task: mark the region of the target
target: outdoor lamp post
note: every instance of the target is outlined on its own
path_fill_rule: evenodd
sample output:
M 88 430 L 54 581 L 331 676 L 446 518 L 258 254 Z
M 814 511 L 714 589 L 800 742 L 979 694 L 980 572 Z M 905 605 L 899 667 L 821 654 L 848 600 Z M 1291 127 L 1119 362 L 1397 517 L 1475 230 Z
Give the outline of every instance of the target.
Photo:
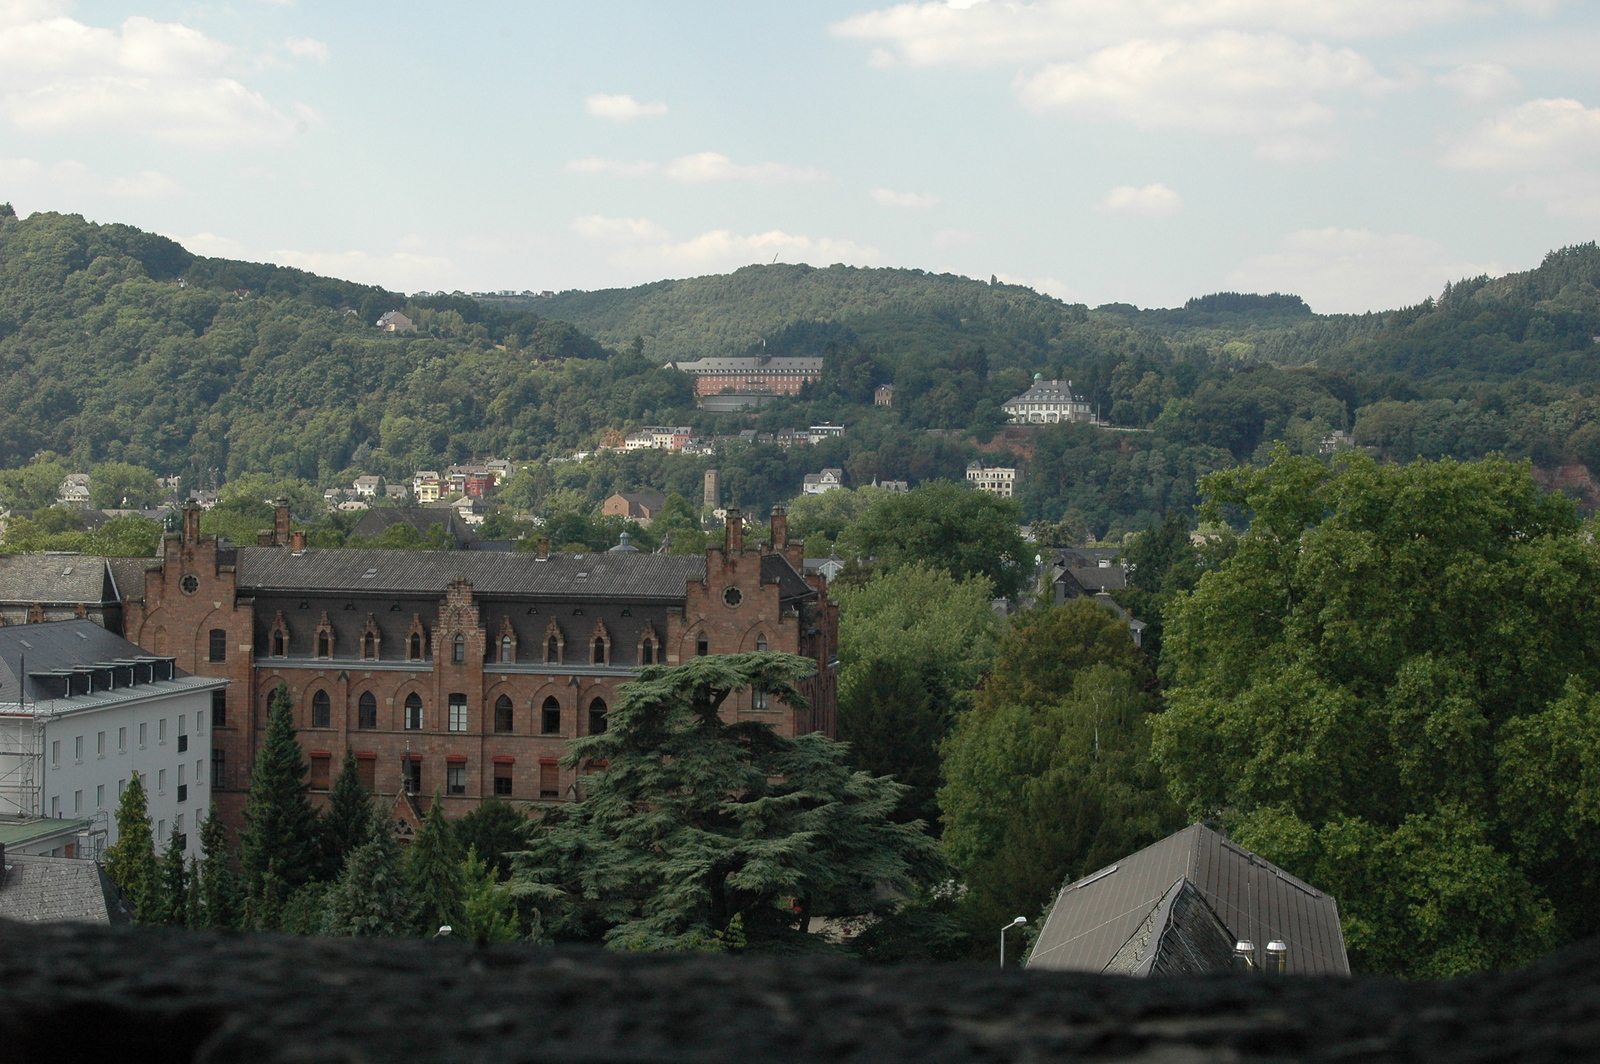
M 1027 922 L 1026 917 L 1018 916 L 1010 923 L 1000 929 L 1000 967 L 1003 969 L 1005 965 L 1005 952 L 1006 932 L 1012 929 L 1025 925 Z

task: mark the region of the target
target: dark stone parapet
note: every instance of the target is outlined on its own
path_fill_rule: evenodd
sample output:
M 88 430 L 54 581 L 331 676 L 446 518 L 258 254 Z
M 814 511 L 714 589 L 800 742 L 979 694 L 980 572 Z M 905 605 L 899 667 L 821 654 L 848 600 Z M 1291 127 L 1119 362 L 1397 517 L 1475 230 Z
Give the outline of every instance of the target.
M 950 966 L 879 968 L 838 960 L 645 955 L 511 946 L 480 949 L 448 940 L 333 940 L 74 925 L 0 925 L 0 1058 L 10 1064 L 87 1061 L 330 1062 L 727 1062 L 860 1062 L 864 1064 L 1085 1060 L 1186 1064 L 1234 1061 L 1572 1061 L 1600 1059 L 1600 941 L 1574 947 L 1525 972 L 1423 984 L 1384 980 L 1215 977 L 1147 980 Z

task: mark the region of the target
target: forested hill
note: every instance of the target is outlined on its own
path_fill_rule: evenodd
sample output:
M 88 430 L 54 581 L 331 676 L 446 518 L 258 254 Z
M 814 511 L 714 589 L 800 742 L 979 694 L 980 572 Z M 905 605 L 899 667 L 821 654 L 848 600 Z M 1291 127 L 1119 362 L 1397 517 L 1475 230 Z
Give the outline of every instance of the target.
M 1549 469 L 1577 461 L 1600 471 L 1599 253 L 1593 244 L 1553 252 L 1535 271 L 1453 284 L 1436 300 L 1380 315 L 1320 316 L 1293 295 L 1213 294 L 1168 310 L 1070 305 L 1021 287 L 907 270 L 769 266 L 633 289 L 523 301 L 417 298 L 284 268 L 193 256 L 172 241 L 127 227 L 43 212 L 21 220 L 0 210 L 0 468 L 15 468 L 42 451 L 79 470 L 118 460 L 206 484 L 262 473 L 330 487 L 365 472 L 396 479 L 478 454 L 533 459 L 587 447 L 644 423 L 691 424 L 703 435 L 841 422 L 846 436 L 811 449 L 742 444 L 712 456 L 619 455 L 546 469 L 518 506 L 642 487 L 693 492 L 703 466 L 719 463 L 733 497 L 758 506 L 796 493 L 802 473 L 840 465 L 852 480 L 958 478 L 983 446 L 996 462 L 1027 458 L 1019 495 L 1030 516 L 1057 520 L 1070 510 L 1097 535 L 1115 534 L 1192 503 L 1198 474 L 1265 456 L 1276 441 L 1313 453 L 1340 430 L 1389 459 L 1502 451 Z M 804 395 L 746 415 L 696 411 L 687 376 L 660 365 L 668 357 L 760 350 L 823 355 L 824 379 Z M 1047 427 L 1023 439 L 1001 436 L 1001 403 L 1037 374 L 1071 380 L 1121 432 L 1083 426 Z M 372 322 L 385 310 L 403 309 L 419 330 L 384 334 Z M 896 384 L 893 409 L 872 407 L 874 385 Z

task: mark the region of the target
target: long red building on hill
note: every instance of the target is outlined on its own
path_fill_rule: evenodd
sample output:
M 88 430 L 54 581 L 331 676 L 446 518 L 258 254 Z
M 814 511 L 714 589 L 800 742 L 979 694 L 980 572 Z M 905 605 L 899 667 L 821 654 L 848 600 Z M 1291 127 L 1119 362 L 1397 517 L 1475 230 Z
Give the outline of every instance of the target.
M 150 652 L 171 655 L 182 670 L 235 681 L 213 704 L 212 792 L 225 821 L 237 828 L 273 689 L 288 685 L 315 792 L 326 792 L 347 749 L 353 749 L 366 784 L 379 796 L 441 794 L 447 814 L 458 817 L 491 796 L 522 803 L 553 803 L 581 798 L 583 772 L 558 765 L 568 740 L 602 731 L 619 690 L 643 665 L 679 663 L 694 655 L 770 650 L 809 656 L 818 667 L 804 688 L 811 705 L 801 710 L 747 689 L 728 698 L 723 713 L 733 719 L 766 721 L 781 735 L 835 731 L 837 615 L 820 577 L 802 576 L 802 544 L 788 541 L 784 511 L 774 509 L 771 546 L 745 547 L 738 511 L 730 512 L 724 542 L 701 557 L 646 554 L 626 545 L 593 554 L 308 549 L 280 506 L 275 528 L 249 547 L 199 533 L 199 510 L 186 509 L 181 531 L 164 536 L 161 557 L 145 565 L 142 585 L 122 588 L 124 635 Z

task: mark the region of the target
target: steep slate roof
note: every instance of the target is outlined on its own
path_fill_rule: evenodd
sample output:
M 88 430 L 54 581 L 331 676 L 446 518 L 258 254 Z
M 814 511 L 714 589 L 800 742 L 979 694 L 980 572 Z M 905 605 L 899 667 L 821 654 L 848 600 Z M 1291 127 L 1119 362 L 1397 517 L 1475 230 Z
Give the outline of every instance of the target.
M 118 599 L 123 602 L 142 601 L 145 593 L 145 574 L 153 568 L 159 569 L 161 562 L 152 558 L 139 558 L 112 557 L 106 559 L 114 581 Z
M 362 549 L 309 549 L 299 554 L 276 547 L 241 547 L 237 555 L 237 582 L 240 590 L 266 591 L 442 594 L 451 581 L 463 578 L 471 582 L 476 595 L 530 595 L 560 598 L 600 598 L 683 599 L 688 581 L 705 579 L 705 557 L 630 553 L 551 554 L 546 562 L 527 552 L 505 553 Z
M 62 605 L 95 604 L 116 601 L 109 579 L 106 559 L 98 556 L 66 554 L 0 554 L 0 602 L 29 604 L 33 603 Z
M 77 921 L 95 923 L 127 922 L 128 915 L 121 905 L 114 887 L 95 861 L 82 859 L 7 854 L 0 872 L 0 918 L 29 922 Z
M 1233 939 L 1249 939 L 1261 957 L 1269 940 L 1281 939 L 1288 944 L 1287 969 L 1290 973 L 1348 975 L 1349 967 L 1335 900 L 1198 823 L 1063 888 L 1054 905 L 1027 963 L 1032 968 L 1101 972 L 1107 970 L 1174 889 L 1187 880 Z M 1192 940 L 1200 956 L 1215 952 L 1204 945 L 1213 938 L 1197 925 Z M 1203 925 L 1202 914 L 1190 914 Z
M 60 692 L 48 691 L 32 676 L 58 669 L 70 669 L 76 666 L 121 660 L 150 658 L 149 654 L 143 649 L 87 619 L 70 620 L 24 625 L 0 626 L 0 703 L 18 702 L 18 666 L 24 662 L 29 676 L 27 692 L 29 698 L 49 698 Z M 175 675 L 182 677 L 188 675 L 179 670 L 174 670 Z
M 773 356 L 769 357 L 707 357 L 694 361 L 678 361 L 667 364 L 673 368 L 690 373 L 709 371 L 743 371 L 759 369 L 799 372 L 821 372 L 824 361 L 822 357 L 804 356 Z
M 816 592 L 782 555 L 774 553 L 762 555 L 762 578 L 764 583 L 778 583 L 780 600 L 814 596 Z

